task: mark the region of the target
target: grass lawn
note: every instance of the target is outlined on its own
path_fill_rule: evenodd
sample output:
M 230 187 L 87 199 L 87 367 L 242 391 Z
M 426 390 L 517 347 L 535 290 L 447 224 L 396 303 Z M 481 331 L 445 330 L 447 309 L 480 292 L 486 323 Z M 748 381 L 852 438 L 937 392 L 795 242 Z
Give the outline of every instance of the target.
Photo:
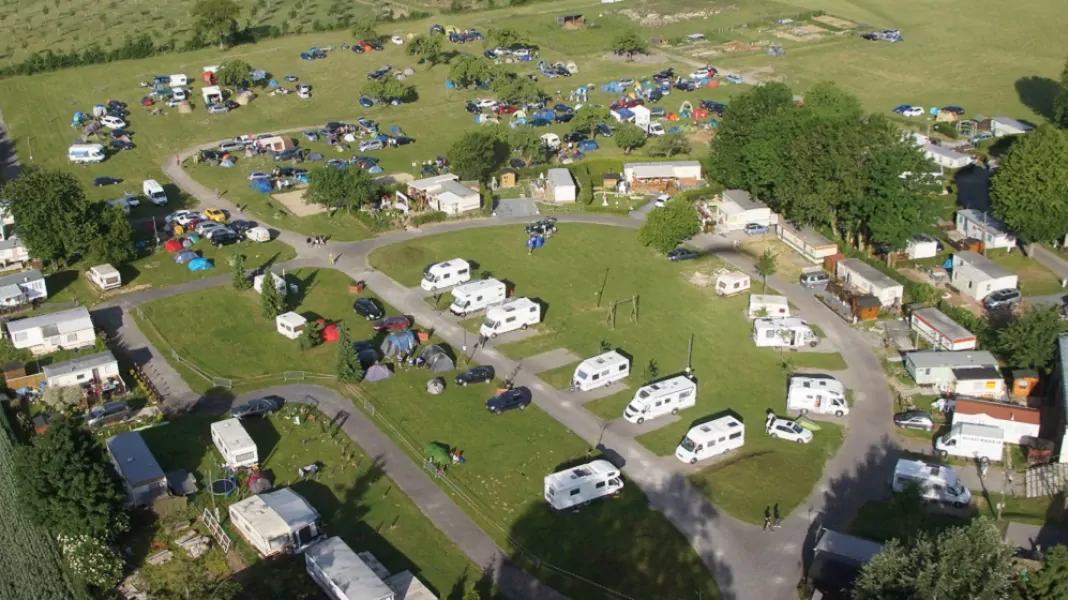
M 847 366 L 841 354 L 836 352 L 795 352 L 788 354 L 784 354 L 785 360 L 795 368 L 802 369 L 845 370 Z
M 1057 276 L 1043 265 L 1018 250 L 1010 253 L 1003 250 L 990 250 L 987 254 L 990 259 L 1012 272 L 1018 275 L 1020 291 L 1025 296 L 1041 296 L 1061 293 L 1065 292 Z
M 626 389 L 607 397 L 598 399 L 584 404 L 584 408 L 593 414 L 606 421 L 610 421 L 622 417 L 625 407 L 633 400 L 635 392 L 633 389 Z
M 892 503 L 875 501 L 864 504 L 849 526 L 849 533 L 864 538 L 885 543 L 891 539 L 898 538 L 903 531 L 919 532 L 913 528 L 914 523 L 894 509 Z M 970 519 L 929 511 L 925 516 L 925 521 L 919 530 L 935 533 L 953 527 L 967 525 Z
M 553 369 L 539 373 L 538 377 L 555 388 L 561 390 L 569 389 L 574 376 L 575 370 L 581 361 L 572 363 Z
M 828 426 L 816 436 L 816 444 L 802 448 L 765 439 L 760 432 L 766 409 L 782 409 L 783 383 L 787 375 L 777 354 L 753 347 L 749 322 L 743 315 L 747 297 L 719 298 L 711 288 L 695 288 L 682 276 L 694 267 L 670 262 L 639 246 L 632 231 L 593 225 L 565 224 L 545 247 L 528 257 L 520 228 L 493 228 L 442 235 L 378 249 L 371 256 L 371 265 L 407 285 L 417 281 L 423 265 L 445 257 L 459 256 L 478 262 L 480 267 L 517 283 L 517 293 L 542 300 L 547 333 L 499 348 L 511 357 L 526 356 L 563 346 L 580 356 L 597 355 L 603 342 L 633 355 L 634 375 L 628 383 L 632 389 L 644 383 L 639 379 L 651 360 L 662 377 L 684 370 L 689 337 L 694 334 L 693 369 L 701 384 L 696 407 L 682 415 L 682 420 L 638 439 L 661 456 L 670 454 L 691 425 L 730 408 L 751 426 L 747 452 L 761 456 L 759 469 L 745 467 L 747 486 L 714 487 L 714 500 L 744 519 L 753 508 L 752 480 L 772 481 L 786 493 L 779 498 L 786 513 L 811 492 L 827 456 L 832 455 L 842 437 L 837 427 Z M 605 324 L 610 301 L 626 298 L 639 293 L 639 323 L 631 322 L 629 306 L 617 310 L 615 331 Z M 593 402 L 589 410 L 617 418 L 625 402 L 621 396 Z M 608 268 L 602 307 L 596 307 L 596 296 Z

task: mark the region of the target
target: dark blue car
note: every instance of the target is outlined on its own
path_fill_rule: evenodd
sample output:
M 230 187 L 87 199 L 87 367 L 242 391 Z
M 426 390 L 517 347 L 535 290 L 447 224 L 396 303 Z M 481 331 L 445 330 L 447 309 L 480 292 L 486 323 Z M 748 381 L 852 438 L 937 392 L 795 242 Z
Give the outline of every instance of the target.
M 523 410 L 532 402 L 532 395 L 529 389 L 525 387 L 519 387 L 504 392 L 486 402 L 486 406 L 489 411 L 497 415 L 507 411 L 515 409 Z

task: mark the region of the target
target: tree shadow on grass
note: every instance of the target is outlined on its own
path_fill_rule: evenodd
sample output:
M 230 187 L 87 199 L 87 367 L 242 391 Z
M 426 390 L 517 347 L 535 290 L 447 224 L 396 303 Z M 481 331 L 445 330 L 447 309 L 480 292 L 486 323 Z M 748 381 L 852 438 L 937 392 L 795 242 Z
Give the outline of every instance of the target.
M 1059 82 L 1045 77 L 1035 76 L 1029 76 L 1018 79 L 1015 83 L 1015 88 L 1021 102 L 1030 109 L 1048 120 L 1053 118 L 1055 98 L 1064 90 Z

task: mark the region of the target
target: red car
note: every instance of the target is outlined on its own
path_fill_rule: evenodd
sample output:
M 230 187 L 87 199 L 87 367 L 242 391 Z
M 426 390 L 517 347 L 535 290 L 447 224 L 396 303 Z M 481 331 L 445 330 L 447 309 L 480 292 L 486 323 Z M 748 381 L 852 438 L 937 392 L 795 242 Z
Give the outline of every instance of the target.
M 373 52 L 374 48 L 369 41 L 362 41 L 357 43 L 357 45 L 362 47 L 365 52 Z
M 644 100 L 628 98 L 621 101 L 621 105 L 625 108 L 630 108 L 641 105 L 644 105 Z
M 494 106 L 493 110 L 496 114 L 501 115 L 509 115 L 515 113 L 519 111 L 519 107 L 508 105 L 499 105 Z
M 407 316 L 394 316 L 375 322 L 373 326 L 374 331 L 401 332 L 410 329 L 411 323 Z

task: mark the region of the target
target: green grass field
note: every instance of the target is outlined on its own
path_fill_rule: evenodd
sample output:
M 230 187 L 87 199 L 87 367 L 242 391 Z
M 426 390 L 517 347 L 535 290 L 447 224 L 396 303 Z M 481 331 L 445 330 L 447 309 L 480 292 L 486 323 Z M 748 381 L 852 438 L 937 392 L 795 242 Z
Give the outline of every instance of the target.
M 700 382 L 697 407 L 682 414 L 681 420 L 639 438 L 642 444 L 659 455 L 670 455 L 689 427 L 727 409 L 735 411 L 750 426 L 745 453 L 762 458 L 758 468 L 751 468 L 741 459 L 729 477 L 783 489 L 782 506 L 787 513 L 811 491 L 827 458 L 836 450 L 843 436 L 837 426 L 827 425 L 816 437 L 816 444 L 800 447 L 769 439 L 761 433 L 766 409 L 782 410 L 786 376 L 778 352 L 753 347 L 749 323 L 743 315 L 747 297 L 717 298 L 711 290 L 692 287 L 681 275 L 697 268 L 693 263 L 671 263 L 637 244 L 632 231 L 600 226 L 564 224 L 546 246 L 528 257 L 520 228 L 496 228 L 443 235 L 379 249 L 371 255 L 371 265 L 407 285 L 417 281 L 423 265 L 446 256 L 461 256 L 516 284 L 516 295 L 533 297 L 543 302 L 545 333 L 499 348 L 516 359 L 563 346 L 581 356 L 596 355 L 604 343 L 633 355 L 631 389 L 641 385 L 649 363 L 654 360 L 661 377 L 683 371 L 690 334 L 694 336 L 693 369 Z M 759 520 L 753 500 L 764 495 L 757 485 L 709 485 L 714 499 L 739 518 Z M 619 418 L 632 393 L 623 392 L 587 405 L 588 410 L 606 419 Z M 613 300 L 626 298 L 639 293 L 639 323 L 632 323 L 629 307 L 618 308 L 615 331 L 606 324 L 607 308 Z M 601 307 L 596 307 L 596 296 L 607 267 L 608 275 Z M 560 385 L 564 367 L 549 374 L 552 385 Z M 839 355 L 831 355 L 826 364 L 843 362 Z M 791 360 L 820 354 L 791 354 Z

